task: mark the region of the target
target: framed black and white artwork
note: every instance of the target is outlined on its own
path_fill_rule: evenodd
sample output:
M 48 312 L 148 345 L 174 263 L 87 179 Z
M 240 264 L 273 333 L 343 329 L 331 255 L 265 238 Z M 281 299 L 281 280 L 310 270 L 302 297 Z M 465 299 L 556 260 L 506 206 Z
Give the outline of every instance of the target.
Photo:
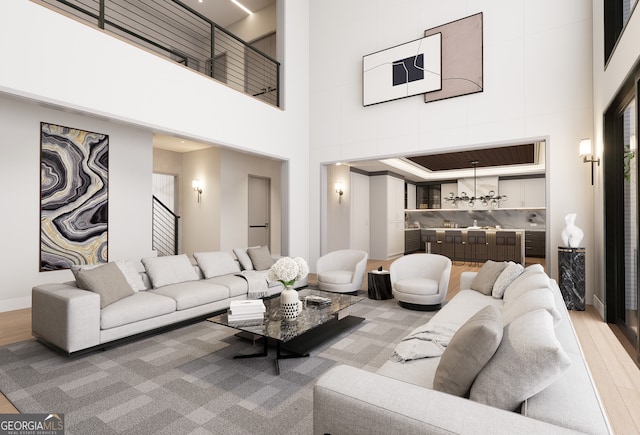
M 440 34 L 435 34 L 364 56 L 363 57 L 363 105 L 367 106 L 420 94 L 436 91 L 442 88 L 442 76 L 441 72 L 442 58 L 442 39 Z

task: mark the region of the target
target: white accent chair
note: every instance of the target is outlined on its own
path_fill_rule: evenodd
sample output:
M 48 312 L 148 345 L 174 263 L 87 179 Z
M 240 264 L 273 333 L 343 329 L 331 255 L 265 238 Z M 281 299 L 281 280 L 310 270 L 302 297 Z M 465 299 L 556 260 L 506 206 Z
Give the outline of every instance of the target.
M 367 252 L 359 250 L 352 250 L 348 249 L 333 251 L 328 253 L 318 259 L 316 265 L 316 270 L 319 289 L 332 292 L 345 293 L 354 293 L 361 289 L 363 283 L 368 256 Z
M 442 255 L 436 254 L 410 254 L 397 259 L 390 265 L 390 277 L 393 295 L 400 305 L 405 308 L 424 311 L 438 310 L 445 300 L 450 278 L 452 263 L 450 259 Z

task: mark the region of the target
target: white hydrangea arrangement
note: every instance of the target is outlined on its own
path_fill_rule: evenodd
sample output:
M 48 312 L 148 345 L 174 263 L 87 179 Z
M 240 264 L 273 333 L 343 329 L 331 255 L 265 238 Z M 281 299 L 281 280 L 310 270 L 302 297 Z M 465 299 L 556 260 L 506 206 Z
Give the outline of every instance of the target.
M 268 280 L 273 281 L 279 281 L 287 288 L 292 286 L 296 281 L 305 278 L 309 272 L 308 266 L 305 260 L 300 257 L 293 258 L 289 257 L 282 257 L 273 264 L 269 270 Z

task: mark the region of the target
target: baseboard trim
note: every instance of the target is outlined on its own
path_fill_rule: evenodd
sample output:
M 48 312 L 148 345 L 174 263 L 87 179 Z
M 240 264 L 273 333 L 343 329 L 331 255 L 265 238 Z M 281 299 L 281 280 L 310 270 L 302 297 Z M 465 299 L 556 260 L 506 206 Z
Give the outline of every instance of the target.
M 600 316 L 604 321 L 605 318 L 605 308 L 604 304 L 600 301 L 598 297 L 594 295 L 593 300 L 593 305 L 596 310 Z
M 0 305 L 0 312 L 5 312 L 18 310 L 22 309 L 31 308 L 32 305 L 31 296 L 26 296 L 24 297 L 2 300 L 2 303 Z

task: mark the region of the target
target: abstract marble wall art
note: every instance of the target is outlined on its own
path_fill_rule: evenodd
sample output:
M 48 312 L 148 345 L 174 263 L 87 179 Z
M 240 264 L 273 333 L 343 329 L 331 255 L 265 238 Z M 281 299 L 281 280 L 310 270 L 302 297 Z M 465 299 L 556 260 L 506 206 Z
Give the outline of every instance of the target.
M 468 17 L 430 29 L 425 31 L 424 36 L 440 34 L 442 38 L 442 85 L 441 89 L 424 94 L 425 102 L 430 102 L 479 92 L 483 92 L 483 17 L 482 12 Z
M 441 89 L 441 38 L 439 34 L 434 34 L 423 38 L 367 55 L 363 56 L 363 105 L 366 106 Z
M 67 269 L 73 265 L 94 264 L 108 262 L 108 151 L 109 139 L 108 135 L 90 132 L 42 122 L 41 127 L 41 160 L 40 173 L 41 185 L 40 216 L 41 227 L 40 250 L 40 271 Z

